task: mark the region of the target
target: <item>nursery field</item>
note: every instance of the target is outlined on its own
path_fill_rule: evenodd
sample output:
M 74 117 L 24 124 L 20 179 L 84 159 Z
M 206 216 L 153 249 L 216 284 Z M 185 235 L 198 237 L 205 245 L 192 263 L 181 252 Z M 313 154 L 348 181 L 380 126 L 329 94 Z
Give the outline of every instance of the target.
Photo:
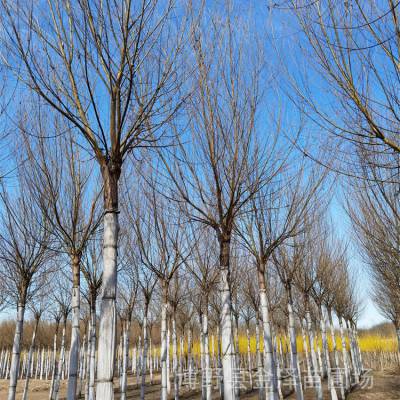
M 267 0 L 0 0 L 0 400 L 283 400 L 399 400 L 400 357 L 400 0 Z

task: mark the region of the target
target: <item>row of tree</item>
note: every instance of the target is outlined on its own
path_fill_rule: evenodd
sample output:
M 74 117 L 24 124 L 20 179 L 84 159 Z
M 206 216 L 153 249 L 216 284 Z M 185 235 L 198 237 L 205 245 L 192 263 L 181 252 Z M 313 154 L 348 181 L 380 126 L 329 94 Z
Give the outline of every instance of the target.
M 183 270 L 191 275 L 201 296 L 203 349 L 207 349 L 208 313 L 212 291 L 218 286 L 223 398 L 229 400 L 238 396 L 235 380 L 235 304 L 232 275 L 242 273 L 239 260 L 246 260 L 246 268 L 256 268 L 258 308 L 264 346 L 264 368 L 270 374 L 269 397 L 277 400 L 279 367 L 274 342 L 277 330 L 272 321 L 271 291 L 281 285 L 290 334 L 293 373 L 298 400 L 303 396 L 296 350 L 295 299 L 300 292 L 307 332 L 313 342 L 311 311 L 314 307 L 324 337 L 324 321 L 334 308 L 343 328 L 343 319 L 349 322 L 351 359 L 357 377 L 362 370 L 353 330 L 359 306 L 347 272 L 346 253 L 330 232 L 325 213 L 332 191 L 332 169 L 354 176 L 354 170 L 336 162 L 347 154 L 361 166 L 347 208 L 361 244 L 366 250 L 377 290 L 375 298 L 398 326 L 399 283 L 397 223 L 385 226 L 397 212 L 397 193 L 396 96 L 390 86 L 397 77 L 396 53 L 387 45 L 396 39 L 376 40 L 381 35 L 375 24 L 391 15 L 396 27 L 396 7 L 389 1 L 389 11 L 371 22 L 377 7 L 366 10 L 357 3 L 357 7 L 329 5 L 325 11 L 318 3 L 291 6 L 291 22 L 298 24 L 322 75 L 333 88 L 331 96 L 343 105 L 344 113 L 337 119 L 323 109 L 324 103 L 312 89 L 301 87 L 296 79 L 289 79 L 290 96 L 296 107 L 286 105 L 290 112 L 298 110 L 325 132 L 339 137 L 346 145 L 333 148 L 327 140 L 310 143 L 304 135 L 303 118 L 286 124 L 284 116 L 275 105 L 277 71 L 265 61 L 272 51 L 230 4 L 213 9 L 201 4 L 178 5 L 171 1 L 57 1 L 30 4 L 1 1 L 1 35 L 7 98 L 17 83 L 21 117 L 12 122 L 12 153 L 17 160 L 12 184 L 1 183 L 1 270 L 6 296 L 18 308 L 10 374 L 9 400 L 14 399 L 20 364 L 21 343 L 26 305 L 36 301 L 38 293 L 66 263 L 70 266 L 71 292 L 71 340 L 69 352 L 68 400 L 77 396 L 80 343 L 81 296 L 84 292 L 90 309 L 90 398 L 107 399 L 114 397 L 117 321 L 122 303 L 124 365 L 127 366 L 131 320 L 140 291 L 144 348 L 148 342 L 148 313 L 155 286 L 159 284 L 162 400 L 167 398 L 168 317 L 175 326 L 179 299 L 171 297 L 184 278 Z M 381 62 L 388 53 L 394 77 L 381 76 L 371 58 L 355 55 L 367 49 L 357 43 L 373 39 Z M 310 345 L 312 375 L 321 377 L 315 359 L 317 350 Z M 365 65 L 371 72 L 373 87 L 363 84 Z M 126 392 L 126 367 L 121 380 L 122 393 Z M 329 361 L 324 338 L 324 366 Z M 348 358 L 343 354 L 344 370 L 349 371 Z M 321 386 L 317 384 L 316 396 L 322 398 Z M 102 306 L 96 320 L 98 296 Z M 330 153 L 314 153 L 315 146 Z M 362 77 L 360 85 L 354 77 L 358 72 Z M 85 293 L 81 286 L 81 274 L 85 279 Z M 350 384 L 347 371 L 344 391 Z M 204 370 L 210 364 L 206 354 Z

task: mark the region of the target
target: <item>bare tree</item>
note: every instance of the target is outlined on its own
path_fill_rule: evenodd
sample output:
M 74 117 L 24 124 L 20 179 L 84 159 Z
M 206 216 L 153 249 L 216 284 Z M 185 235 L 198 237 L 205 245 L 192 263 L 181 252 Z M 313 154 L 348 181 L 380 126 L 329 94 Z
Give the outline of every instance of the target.
M 139 277 L 137 260 L 125 257 L 124 262 L 123 274 L 124 280 L 121 284 L 121 288 L 119 292 L 121 312 L 120 313 L 121 322 L 122 348 L 122 363 L 120 391 L 122 400 L 125 400 L 127 395 L 127 382 L 128 360 L 129 353 L 130 333 L 133 313 L 138 301 Z M 127 244 L 130 245 L 129 241 Z M 133 260 L 133 265 L 131 264 Z
M 74 137 L 81 146 L 87 146 L 101 169 L 104 191 L 104 267 L 102 303 L 100 316 L 97 388 L 97 400 L 114 398 L 112 379 L 114 374 L 116 317 L 115 304 L 117 280 L 118 202 L 118 183 L 124 159 L 132 149 L 142 146 L 152 146 L 160 137 L 163 132 L 158 130 L 175 112 L 181 103 L 181 97 L 177 93 L 182 75 L 178 73 L 177 59 L 182 50 L 185 27 L 176 26 L 172 23 L 173 1 L 162 3 L 156 0 L 126 1 L 119 3 L 109 0 L 98 3 L 83 0 L 73 5 L 70 1 L 53 0 L 45 8 L 34 2 L 16 3 L 4 0 L 2 6 L 3 44 L 7 50 L 8 65 L 13 72 L 16 64 L 22 66 L 16 74 L 18 79 L 38 94 L 41 99 L 74 127 Z M 179 20 L 185 25 L 181 12 Z
M 8 190 L 2 185 L 0 195 L 0 200 L 2 207 L 1 217 L 0 248 L 0 256 L 1 264 L 0 271 L 6 293 L 12 304 L 17 306 L 17 314 L 11 365 L 8 400 L 15 400 L 20 360 L 20 351 L 26 305 L 39 289 L 45 275 L 49 269 L 49 260 L 51 256 L 49 249 L 50 231 L 44 228 L 46 222 L 42 211 L 33 203 L 32 194 L 27 188 L 23 167 L 19 168 L 16 185 L 12 190 Z
M 197 230 L 193 225 L 192 234 L 194 244 L 191 257 L 189 257 L 185 263 L 186 268 L 194 279 L 195 282 L 200 291 L 199 299 L 202 318 L 202 325 L 200 328 L 202 332 L 201 338 L 203 342 L 204 356 L 204 368 L 202 369 L 203 379 L 202 391 L 205 391 L 204 396 L 205 400 L 210 400 L 212 385 L 210 373 L 211 369 L 209 349 L 209 306 L 209 300 L 211 292 L 216 289 L 218 282 L 218 273 L 217 244 L 210 236 L 211 233 L 209 228 Z
M 304 161 L 290 174 L 280 173 L 265 186 L 251 202 L 248 212 L 244 213 L 237 226 L 237 231 L 242 243 L 254 258 L 257 269 L 261 314 L 263 325 L 263 335 L 265 346 L 265 366 L 271 373 L 271 384 L 268 384 L 270 399 L 277 399 L 278 393 L 278 388 L 276 364 L 273 353 L 272 330 L 271 332 L 268 298 L 268 283 L 266 279 L 266 268 L 273 252 L 290 240 L 308 229 L 311 221 L 305 217 L 315 208 L 315 203 L 320 203 L 323 199 L 324 189 L 323 184 L 326 177 L 326 172 L 316 169 L 311 174 Z M 296 163 L 293 159 L 291 163 Z
M 27 365 L 27 372 L 25 380 L 23 393 L 22 396 L 22 400 L 28 400 L 28 391 L 30 379 L 30 367 L 33 361 L 33 353 L 36 343 L 36 339 L 37 331 L 39 324 L 40 320 L 46 309 L 49 306 L 48 299 L 43 289 L 46 285 L 46 281 L 44 278 L 41 282 L 42 286 L 40 291 L 36 294 L 37 298 L 29 304 L 32 311 L 35 320 L 33 332 L 31 342 L 29 349 Z
M 363 259 L 368 266 L 368 270 L 373 284 L 373 297 L 377 304 L 379 309 L 383 311 L 385 316 L 390 315 L 390 319 L 395 325 L 397 332 L 400 328 L 400 324 L 397 316 L 400 305 L 400 267 L 399 263 L 400 247 L 399 178 L 399 167 L 389 170 L 377 167 L 376 163 L 369 161 L 371 158 L 370 153 L 363 152 L 369 158 L 365 158 L 360 162 L 363 167 L 360 173 L 365 179 L 361 181 L 353 182 L 348 188 L 346 203 L 346 210 L 352 222 L 356 241 L 360 248 Z M 378 157 L 372 157 L 373 161 Z
M 232 332 L 230 278 L 231 269 L 230 265 L 231 243 L 235 222 L 245 206 L 265 182 L 266 170 L 272 176 L 277 167 L 273 162 L 269 163 L 268 156 L 275 150 L 276 141 L 274 136 L 265 134 L 265 141 L 261 140 L 257 125 L 257 113 L 262 95 L 260 88 L 262 79 L 260 53 L 254 54 L 246 44 L 250 42 L 251 38 L 244 40 L 243 31 L 239 29 L 240 21 L 232 22 L 230 10 L 224 10 L 228 12 L 226 17 L 216 16 L 205 26 L 196 26 L 192 33 L 192 53 L 189 61 L 194 62 L 194 71 L 191 75 L 192 96 L 187 102 L 184 124 L 187 134 L 182 135 L 174 150 L 174 157 L 163 156 L 164 166 L 172 183 L 171 194 L 164 190 L 165 194 L 179 203 L 191 219 L 213 228 L 219 244 L 220 292 L 223 307 L 221 315 L 222 352 L 224 383 L 224 399 L 229 400 L 235 396 L 233 386 L 234 353 Z M 174 129 L 180 132 L 180 126 L 175 125 Z M 238 35 L 242 36 L 238 44 Z
M 36 142 L 25 139 L 28 150 L 30 173 L 30 186 L 37 204 L 43 211 L 48 225 L 60 248 L 70 259 L 71 271 L 73 279 L 72 294 L 72 329 L 70 351 L 69 356 L 68 399 L 75 399 L 77 391 L 80 338 L 79 320 L 80 316 L 80 279 L 82 260 L 86 246 L 100 224 L 100 214 L 98 210 L 98 202 L 100 195 L 100 191 L 91 196 L 88 192 L 93 182 L 90 178 L 91 172 L 81 154 L 70 133 L 62 135 L 54 140 L 40 138 L 42 128 L 40 124 L 39 138 Z M 62 127 L 55 121 L 54 131 L 56 135 L 60 134 Z
M 135 225 L 135 232 L 140 251 L 140 259 L 144 266 L 154 272 L 157 277 L 161 287 L 162 304 L 161 321 L 161 340 L 162 392 L 161 396 L 163 400 L 167 399 L 167 315 L 170 307 L 169 302 L 169 287 L 174 275 L 178 269 L 185 261 L 190 253 L 187 245 L 185 231 L 180 218 L 172 213 L 168 208 L 165 201 L 157 197 L 154 188 L 151 188 L 147 194 L 148 206 L 143 208 L 141 213 L 137 212 L 137 219 Z
M 397 131 L 399 100 L 397 89 L 399 82 L 398 66 L 399 54 L 398 42 L 400 35 L 397 28 L 399 13 L 397 5 L 391 0 L 380 2 L 370 1 L 362 2 L 355 0 L 340 3 L 330 0 L 323 4 L 292 1 L 291 5 L 302 32 L 299 36 L 301 47 L 300 53 L 308 59 L 308 73 L 299 77 L 295 70 L 292 74 L 298 76 L 294 80 L 292 96 L 297 104 L 307 112 L 312 120 L 328 134 L 318 138 L 325 145 L 329 134 L 340 142 L 341 151 L 339 159 L 341 170 L 347 170 L 356 160 L 353 156 L 359 147 L 365 147 L 377 154 L 385 154 L 397 159 L 400 148 Z M 317 76 L 323 86 L 323 90 L 331 101 L 323 101 L 319 100 L 320 85 L 317 92 L 308 78 Z M 353 169 L 351 173 L 358 174 L 357 169 Z M 299 51 L 295 48 L 294 52 L 299 56 Z M 351 163 L 343 164 L 343 160 Z M 385 163 L 379 165 L 385 168 Z
M 87 288 L 84 294 L 90 309 L 89 314 L 90 318 L 89 329 L 89 361 L 87 382 L 88 384 L 88 391 L 87 395 L 89 400 L 94 400 L 95 396 L 95 376 L 96 348 L 97 336 L 96 332 L 97 324 L 97 301 L 100 294 L 101 286 L 102 282 L 101 253 L 97 240 L 93 238 L 88 244 L 85 249 L 81 266 L 82 273 L 85 279 Z
M 58 399 L 61 378 L 65 362 L 65 338 L 66 334 L 67 324 L 68 317 L 71 312 L 71 297 L 70 282 L 66 280 L 67 284 L 63 284 L 61 279 L 58 286 L 58 290 L 53 294 L 54 300 L 60 310 L 62 314 L 62 333 L 59 356 L 54 385 L 54 389 L 52 391 L 50 400 L 54 400 Z

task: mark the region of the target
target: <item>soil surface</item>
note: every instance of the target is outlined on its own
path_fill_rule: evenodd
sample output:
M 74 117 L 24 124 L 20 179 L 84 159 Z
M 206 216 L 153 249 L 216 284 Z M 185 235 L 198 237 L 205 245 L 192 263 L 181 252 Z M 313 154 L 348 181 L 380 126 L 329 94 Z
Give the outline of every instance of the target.
M 348 400 L 400 400 L 400 370 L 395 371 L 374 371 L 372 374 L 372 378 L 368 383 L 365 379 L 365 387 L 355 387 L 348 397 Z
M 365 377 L 360 386 L 354 387 L 352 392 L 347 397 L 348 400 L 400 400 L 400 370 L 394 371 L 374 372 L 369 375 L 373 377 Z M 30 387 L 29 400 L 41 400 L 48 399 L 50 381 L 40 380 L 30 380 Z M 146 400 L 159 400 L 161 389 L 158 376 L 155 376 L 155 381 L 153 385 L 147 384 L 146 389 Z M 128 376 L 128 394 L 127 399 L 131 400 L 140 398 L 140 388 L 136 387 L 136 376 Z M 180 392 L 180 398 L 183 400 L 196 400 L 201 398 L 200 394 L 200 390 L 190 390 L 187 388 L 182 388 Z M 258 390 L 252 390 L 254 391 L 242 392 L 240 398 L 246 400 L 258 400 Z M 4 380 L 0 380 L 0 399 L 6 399 L 8 391 L 8 381 Z M 315 390 L 311 388 L 305 390 L 304 394 L 305 400 L 315 400 Z M 25 380 L 20 380 L 17 387 L 17 400 L 21 400 Z M 65 400 L 66 386 L 66 381 L 63 381 L 60 388 L 60 400 Z M 283 390 L 286 398 L 291 400 L 296 398 L 294 392 L 290 393 L 289 388 L 284 387 Z M 324 399 L 330 399 L 325 382 L 324 384 Z M 219 394 L 217 390 L 213 390 L 213 400 L 219 399 Z M 119 400 L 119 390 L 116 386 L 115 393 L 115 400 Z M 171 394 L 169 398 L 173 400 L 173 382 L 171 382 Z

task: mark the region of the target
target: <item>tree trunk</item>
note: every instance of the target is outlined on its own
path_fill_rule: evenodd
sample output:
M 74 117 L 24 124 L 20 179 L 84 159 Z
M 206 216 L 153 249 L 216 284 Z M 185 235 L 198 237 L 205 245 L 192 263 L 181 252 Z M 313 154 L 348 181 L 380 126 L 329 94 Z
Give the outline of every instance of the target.
M 289 326 L 290 341 L 291 353 L 291 360 L 293 372 L 293 375 L 295 383 L 296 399 L 299 400 L 304 400 L 303 390 L 302 389 L 300 371 L 298 365 L 297 345 L 296 340 L 296 336 L 294 316 L 292 298 L 291 289 L 289 284 L 288 293 L 288 304 Z
M 59 388 L 60 386 L 60 382 L 63 371 L 65 356 L 65 341 L 66 325 L 67 321 L 64 317 L 63 326 L 62 337 L 61 341 L 60 354 L 58 366 L 55 380 L 54 389 L 52 395 L 51 400 L 55 400 L 58 399 Z
M 305 354 L 304 355 L 306 363 L 308 377 L 312 375 L 310 361 L 308 346 L 308 343 L 303 323 L 301 323 L 302 336 L 303 342 L 304 352 Z M 305 325 L 307 324 L 305 321 Z
M 260 348 L 260 334 L 259 323 L 260 317 L 259 319 L 259 314 L 257 311 L 256 320 L 256 349 L 257 371 L 258 378 L 259 392 L 259 398 L 260 400 L 264 400 L 265 396 L 264 381 L 263 364 L 262 359 Z
M 254 389 L 253 388 L 252 373 L 252 366 L 251 351 L 250 334 L 249 323 L 247 323 L 246 326 L 247 347 L 247 356 L 248 370 L 249 376 L 250 390 Z
M 166 342 L 167 346 L 167 357 L 166 361 L 167 379 L 167 394 L 169 395 L 171 391 L 170 372 L 170 318 L 168 318 L 167 321 L 167 338 Z
M 71 339 L 69 358 L 68 386 L 67 393 L 67 400 L 75 400 L 77 392 L 77 383 L 79 359 L 80 337 L 80 329 L 79 325 L 80 317 L 80 256 L 75 254 L 72 257 L 72 261 L 73 283 L 71 304 L 72 308 L 72 316 Z
M 123 356 L 122 363 L 122 373 L 121 386 L 120 393 L 121 391 L 120 398 L 122 400 L 126 400 L 127 382 L 127 375 L 129 355 L 129 336 L 131 327 L 131 323 L 129 319 L 127 322 L 126 320 L 126 326 L 123 333 L 123 341 L 122 358 Z
M 56 374 L 57 372 L 57 339 L 59 326 L 59 322 L 58 320 L 56 327 L 55 336 L 54 334 L 53 349 L 52 368 L 52 373 L 49 397 L 50 400 L 53 398 L 54 387 Z
M 39 322 L 39 318 L 37 316 L 35 319 L 35 323 L 31 341 L 31 343 L 28 356 L 28 366 L 27 370 L 29 371 L 29 368 L 31 364 L 33 352 L 35 347 L 36 335 Z M 24 389 L 23 393 L 22 400 L 27 400 L 28 396 L 28 391 L 30 376 L 28 372 L 25 381 Z
M 205 392 L 206 386 L 205 388 L 204 382 L 206 381 L 202 380 L 205 378 L 204 373 L 204 347 L 203 326 L 203 316 L 201 308 L 199 314 L 200 339 L 199 337 L 200 355 L 200 366 L 202 379 L 201 390 L 201 400 L 205 400 L 206 393 Z
M 223 399 L 224 390 L 224 386 L 222 366 L 221 347 L 222 349 L 221 340 L 221 336 L 219 327 L 217 325 L 217 349 L 218 349 L 217 353 L 217 357 L 218 369 L 217 368 L 218 373 L 218 377 L 219 389 L 220 399 Z
M 90 350 L 89 373 L 89 377 L 88 375 L 89 385 L 88 400 L 95 400 L 95 378 L 96 356 L 96 300 L 92 300 L 91 309 L 91 321 L 90 344 Z
M 179 400 L 179 387 L 178 362 L 177 341 L 176 323 L 176 319 L 175 310 L 173 311 L 172 320 L 172 335 L 173 357 L 173 363 L 174 385 L 174 394 L 175 400 Z
M 231 297 L 229 259 L 230 257 L 230 238 L 228 239 L 221 239 L 220 244 L 220 293 L 222 306 L 220 323 L 221 327 L 222 356 L 224 400 L 235 400 L 235 389 L 233 383 L 234 372 L 235 366 L 232 327 L 232 320 L 231 316 L 232 308 Z
M 12 356 L 10 372 L 9 390 L 8 395 L 8 400 L 15 400 L 17 383 L 19 370 L 20 360 L 20 351 L 21 341 L 23 333 L 23 329 L 25 308 L 25 299 L 24 301 L 19 302 L 17 308 L 17 318 L 14 339 L 12 351 Z
M 147 359 L 148 347 L 148 331 L 147 327 L 148 323 L 147 324 L 148 318 L 148 303 L 147 300 L 144 308 L 143 327 L 143 355 L 142 360 L 141 379 L 141 383 L 140 400 L 144 400 L 145 396 L 145 387 Z
M 312 325 L 311 316 L 309 308 L 308 300 L 307 298 L 305 302 L 306 306 L 306 312 L 307 330 L 307 334 L 309 338 L 311 355 L 313 380 L 312 384 L 315 389 L 316 393 L 316 397 L 318 400 L 322 400 L 323 396 L 322 389 L 321 376 L 320 378 L 319 371 L 317 357 L 315 349 L 316 342 L 314 337 L 314 333 Z
M 337 400 L 337 396 L 335 384 L 332 374 L 331 365 L 329 354 L 328 342 L 327 337 L 327 324 L 326 311 L 325 307 L 322 305 L 320 306 L 321 322 L 322 339 L 323 345 L 323 349 L 325 361 L 326 370 L 329 384 L 330 388 L 331 400 Z
M 264 370 L 268 372 L 264 378 L 264 382 L 267 394 L 267 400 L 278 400 L 278 388 L 276 362 L 273 352 L 272 334 L 271 323 L 269 313 L 269 307 L 267 294 L 266 289 L 267 291 L 265 276 L 265 266 L 261 263 L 258 268 L 258 278 L 260 302 L 262 323 L 263 325 L 264 353 Z
M 342 350 L 343 364 L 345 379 L 345 386 L 346 392 L 350 387 L 350 374 L 348 360 L 347 350 L 346 345 L 346 341 L 344 333 L 343 324 L 343 318 L 339 316 L 339 322 L 341 339 L 342 343 Z
M 99 327 L 98 350 L 96 392 L 96 400 L 114 400 L 114 395 L 113 384 L 115 357 L 116 335 L 116 299 L 117 277 L 117 249 L 119 229 L 118 216 L 118 181 L 120 176 L 122 160 L 110 160 L 101 167 L 104 185 L 104 207 L 103 260 L 102 294 Z
M 187 361 L 189 388 L 192 389 L 193 389 L 192 382 L 193 366 L 192 357 L 192 329 L 193 328 L 189 327 L 188 334 L 188 344 Z
M 163 287 L 163 299 L 161 321 L 161 381 L 161 400 L 167 400 L 168 395 L 167 394 L 167 355 L 168 351 L 167 344 L 167 322 L 168 300 L 168 287 L 164 282 Z
M 209 343 L 208 320 L 208 300 L 206 300 L 205 308 L 203 314 L 203 324 L 202 328 L 203 332 L 203 337 L 204 345 L 203 343 L 204 361 L 204 376 L 205 380 L 203 380 L 203 385 L 205 385 L 205 396 L 206 400 L 211 400 L 212 383 L 211 378 L 211 372 L 212 374 L 211 368 L 209 348 Z

